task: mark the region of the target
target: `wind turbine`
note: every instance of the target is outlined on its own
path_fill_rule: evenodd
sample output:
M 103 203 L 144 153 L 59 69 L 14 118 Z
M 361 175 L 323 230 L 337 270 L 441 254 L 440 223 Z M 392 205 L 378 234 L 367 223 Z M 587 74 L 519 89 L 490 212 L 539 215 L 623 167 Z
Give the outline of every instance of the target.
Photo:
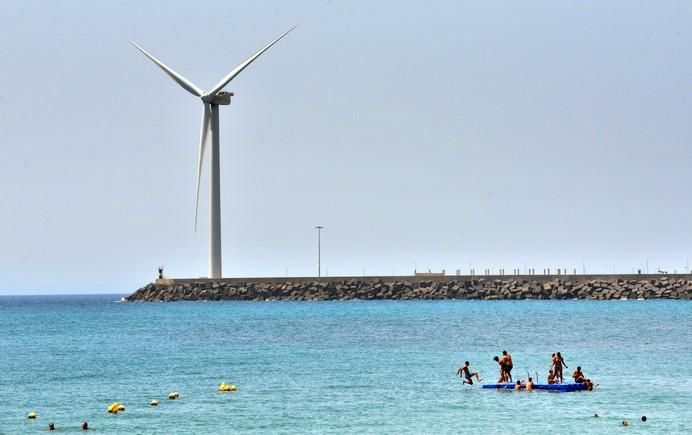
M 295 28 L 294 26 L 260 49 L 232 70 L 207 93 L 150 54 L 130 39 L 130 43 L 159 67 L 169 76 L 184 89 L 195 96 L 200 98 L 203 104 L 203 113 L 201 122 L 199 152 L 197 169 L 195 203 L 195 229 L 196 231 L 199 200 L 200 181 L 207 140 L 211 135 L 210 170 L 210 192 L 209 217 L 210 221 L 209 236 L 209 278 L 221 278 L 222 274 L 221 248 L 220 189 L 219 140 L 219 105 L 229 105 L 232 94 L 221 90 L 250 64 L 267 50 Z

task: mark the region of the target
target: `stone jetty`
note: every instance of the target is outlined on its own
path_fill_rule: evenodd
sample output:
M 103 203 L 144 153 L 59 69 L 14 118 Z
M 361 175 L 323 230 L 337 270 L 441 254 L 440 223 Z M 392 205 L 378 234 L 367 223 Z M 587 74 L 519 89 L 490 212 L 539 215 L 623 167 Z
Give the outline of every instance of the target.
M 356 300 L 449 300 L 453 299 L 484 300 L 550 299 L 558 300 L 579 299 L 603 300 L 622 299 L 692 299 L 692 274 L 678 275 L 578 275 L 456 276 L 354 277 L 302 278 L 252 278 L 208 279 L 160 279 L 139 289 L 125 299 L 129 301 L 198 301 L 202 300 L 259 301 L 288 300 L 293 301 Z

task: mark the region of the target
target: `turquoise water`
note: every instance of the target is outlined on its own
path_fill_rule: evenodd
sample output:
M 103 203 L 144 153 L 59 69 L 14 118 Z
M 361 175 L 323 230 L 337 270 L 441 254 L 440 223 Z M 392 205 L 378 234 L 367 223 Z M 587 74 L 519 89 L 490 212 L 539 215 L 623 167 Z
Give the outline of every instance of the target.
M 692 302 L 682 301 L 425 301 L 118 303 L 119 296 L 59 296 L 51 297 L 0 297 L 0 434 L 44 433 L 50 420 L 55 422 L 59 433 L 78 433 L 81 420 L 87 420 L 94 433 L 488 433 L 540 433 L 692 433 L 692 370 L 688 367 L 692 345 Z M 487 382 L 497 378 L 497 365 L 491 359 L 505 348 L 514 356 L 514 377 L 536 372 L 544 380 L 552 351 L 562 351 L 570 371 L 578 365 L 601 386 L 591 393 L 503 392 L 462 385 L 453 373 L 466 358 Z M 126 404 L 126 413 L 107 415 L 106 406 L 115 400 Z M 239 385 L 236 393 L 218 393 L 220 381 Z M 182 394 L 176 402 L 165 398 L 172 390 Z M 37 421 L 24 418 L 30 410 L 39 413 Z M 617 425 L 625 418 L 631 423 L 627 430 Z M 155 408 L 148 406 L 153 398 L 161 403 Z

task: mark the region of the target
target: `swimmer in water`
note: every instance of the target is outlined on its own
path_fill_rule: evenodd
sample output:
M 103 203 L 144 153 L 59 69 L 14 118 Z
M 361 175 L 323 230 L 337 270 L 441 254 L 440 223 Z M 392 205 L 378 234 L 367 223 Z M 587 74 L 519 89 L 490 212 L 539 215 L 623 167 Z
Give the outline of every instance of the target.
M 584 382 L 584 383 L 586 386 L 588 391 L 593 391 L 594 385 L 591 379 L 586 379 Z
M 525 387 L 527 392 L 528 391 L 533 391 L 534 387 L 534 384 L 531 377 L 529 377 L 527 381 Z

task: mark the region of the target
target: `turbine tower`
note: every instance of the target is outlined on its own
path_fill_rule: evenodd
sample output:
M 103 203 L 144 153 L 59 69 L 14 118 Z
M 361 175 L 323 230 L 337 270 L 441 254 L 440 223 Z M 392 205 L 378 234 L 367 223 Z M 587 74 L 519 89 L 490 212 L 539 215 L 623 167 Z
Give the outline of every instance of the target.
M 201 124 L 195 195 L 195 214 L 194 225 L 196 231 L 199 200 L 200 181 L 207 140 L 211 135 L 210 168 L 210 192 L 209 215 L 210 222 L 209 233 L 209 278 L 222 278 L 221 248 L 220 189 L 219 138 L 219 105 L 229 105 L 232 93 L 221 91 L 226 85 L 256 59 L 277 42 L 295 28 L 295 26 L 273 40 L 237 66 L 209 91 L 205 92 L 178 73 L 150 54 L 130 39 L 130 43 L 159 67 L 184 89 L 195 96 L 200 98 L 203 104 L 203 112 Z

